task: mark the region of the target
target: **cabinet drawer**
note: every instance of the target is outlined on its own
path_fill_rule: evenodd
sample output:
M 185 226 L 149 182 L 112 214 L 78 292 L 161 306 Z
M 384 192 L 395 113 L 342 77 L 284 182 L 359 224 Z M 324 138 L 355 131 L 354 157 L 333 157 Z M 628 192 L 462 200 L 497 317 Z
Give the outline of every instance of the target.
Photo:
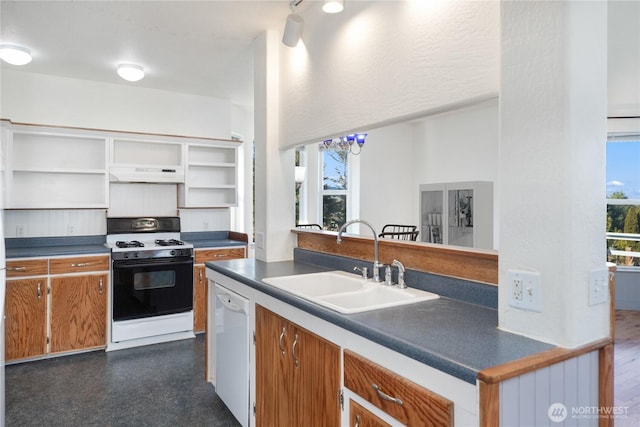
M 344 350 L 344 382 L 345 386 L 401 422 L 409 426 L 431 425 L 436 426 L 453 426 L 453 402 L 438 395 L 410 381 L 405 378 L 358 355 L 348 350 Z
M 28 260 L 7 260 L 6 263 L 7 278 L 31 276 L 46 275 L 48 274 L 48 259 L 30 259 Z
M 212 261 L 243 258 L 245 257 L 245 247 L 238 247 L 236 248 L 214 249 L 203 249 L 195 251 L 195 264 L 202 264 L 208 261 Z
M 109 255 L 100 255 L 98 256 L 87 256 L 67 258 L 60 258 L 50 259 L 50 274 L 58 274 L 93 271 L 103 271 L 109 269 Z
M 391 425 L 382 420 L 374 414 L 372 413 L 356 402 L 350 399 L 349 404 L 350 409 L 349 414 L 349 426 L 366 427 L 391 427 Z

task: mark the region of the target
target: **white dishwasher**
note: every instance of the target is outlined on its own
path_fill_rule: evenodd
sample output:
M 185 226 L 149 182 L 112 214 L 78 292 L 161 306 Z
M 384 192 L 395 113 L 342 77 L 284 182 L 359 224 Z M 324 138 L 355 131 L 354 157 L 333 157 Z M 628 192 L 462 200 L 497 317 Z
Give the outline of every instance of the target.
M 249 300 L 215 283 L 216 303 L 216 392 L 243 427 L 247 427 L 249 423 L 249 357 L 250 333 L 248 321 Z

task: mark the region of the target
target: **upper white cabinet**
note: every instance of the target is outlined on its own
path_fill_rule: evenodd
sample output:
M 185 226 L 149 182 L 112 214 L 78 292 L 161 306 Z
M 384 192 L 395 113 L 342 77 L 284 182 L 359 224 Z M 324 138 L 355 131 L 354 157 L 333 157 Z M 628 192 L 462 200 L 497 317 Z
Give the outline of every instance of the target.
M 420 240 L 424 242 L 488 249 L 493 249 L 493 182 L 488 182 L 477 181 L 469 182 L 426 184 L 420 186 Z
M 7 208 L 108 208 L 107 139 L 103 137 L 73 133 L 57 132 L 53 130 L 31 130 L 16 128 L 8 135 L 7 158 Z
M 187 145 L 185 182 L 179 185 L 179 207 L 183 208 L 196 207 L 224 207 L 237 206 L 238 191 L 237 182 L 237 148 L 236 143 L 222 144 L 191 143 Z
M 213 208 L 237 206 L 238 198 L 237 141 L 139 134 L 70 128 L 60 128 L 20 125 L 1 122 L 5 177 L 6 207 L 14 209 L 54 209 L 109 208 L 109 183 L 164 183 L 177 185 L 177 208 Z

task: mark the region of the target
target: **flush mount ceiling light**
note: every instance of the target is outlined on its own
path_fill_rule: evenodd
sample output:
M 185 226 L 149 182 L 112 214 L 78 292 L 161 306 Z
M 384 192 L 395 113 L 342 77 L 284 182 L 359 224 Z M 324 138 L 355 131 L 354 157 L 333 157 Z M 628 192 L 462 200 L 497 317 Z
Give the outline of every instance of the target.
M 13 65 L 24 65 L 29 63 L 32 59 L 30 52 L 30 50 L 21 46 L 8 44 L 0 44 L 0 58 L 6 62 Z
M 292 12 L 292 13 L 288 15 L 283 35 L 282 43 L 289 47 L 293 47 L 297 46 L 303 31 L 304 21 L 302 17 L 297 14 L 297 6 L 304 0 L 292 0 L 289 6 Z
M 135 82 L 141 80 L 144 76 L 144 70 L 142 66 L 134 64 L 119 64 L 117 68 L 117 72 L 120 77 L 128 81 Z
M 342 0 L 325 0 L 322 9 L 325 13 L 338 13 L 343 11 L 344 7 L 344 1 Z

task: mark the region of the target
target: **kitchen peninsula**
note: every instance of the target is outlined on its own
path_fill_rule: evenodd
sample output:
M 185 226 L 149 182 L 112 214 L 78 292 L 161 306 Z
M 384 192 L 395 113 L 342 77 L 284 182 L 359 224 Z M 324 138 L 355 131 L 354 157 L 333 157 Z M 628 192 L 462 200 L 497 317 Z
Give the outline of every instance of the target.
M 293 261 L 267 262 L 251 259 L 206 263 L 211 296 L 214 282 L 250 300 L 249 324 L 254 326 L 256 347 L 251 359 L 250 394 L 256 408 L 250 425 L 264 425 L 274 422 L 288 422 L 286 405 L 303 405 L 302 414 L 324 410 L 331 417 L 317 421 L 322 425 L 333 425 L 335 419 L 340 419 L 339 425 L 353 425 L 353 417 L 376 417 L 389 424 L 419 425 L 427 420 L 435 425 L 505 425 L 518 421 L 519 412 L 544 409 L 544 414 L 557 396 L 548 394 L 549 403 L 540 402 L 534 407 L 520 403 L 519 398 L 541 386 L 531 382 L 532 375 L 551 378 L 546 386 L 553 385 L 558 372 L 571 372 L 573 366 L 580 366 L 582 376 L 598 378 L 600 352 L 609 342 L 598 342 L 576 349 L 565 349 L 497 329 L 497 294 L 490 284 L 414 271 L 407 273 L 408 285 L 441 294 L 439 299 L 392 308 L 347 315 L 325 308 L 263 282 L 264 278 L 306 274 L 331 270 L 352 271 L 354 266 L 367 265 L 371 262 L 300 248 L 303 239 L 299 239 Z M 310 380 L 304 388 L 289 390 L 308 390 L 315 396 L 329 396 L 325 399 L 306 399 L 301 391 L 293 395 L 274 386 L 273 369 L 264 367 L 274 357 L 273 364 L 290 356 Z M 598 406 L 598 384 L 583 384 L 577 376 L 573 379 L 577 390 L 587 390 L 572 401 L 586 405 Z M 322 344 L 315 357 L 318 366 L 304 365 L 305 345 L 310 339 L 298 337 L 310 334 Z M 312 232 L 298 232 L 321 248 L 323 239 L 336 237 Z M 265 408 L 264 393 L 277 394 L 267 402 L 292 400 L 279 409 Z M 368 240 L 361 237 L 344 237 L 346 245 Z M 560 374 L 560 380 L 569 385 L 571 374 Z M 388 242 L 381 242 L 381 261 L 386 263 L 384 245 Z M 266 331 L 262 324 L 274 321 L 275 328 Z M 313 383 L 313 372 L 324 380 Z M 210 380 L 215 383 L 210 364 Z

